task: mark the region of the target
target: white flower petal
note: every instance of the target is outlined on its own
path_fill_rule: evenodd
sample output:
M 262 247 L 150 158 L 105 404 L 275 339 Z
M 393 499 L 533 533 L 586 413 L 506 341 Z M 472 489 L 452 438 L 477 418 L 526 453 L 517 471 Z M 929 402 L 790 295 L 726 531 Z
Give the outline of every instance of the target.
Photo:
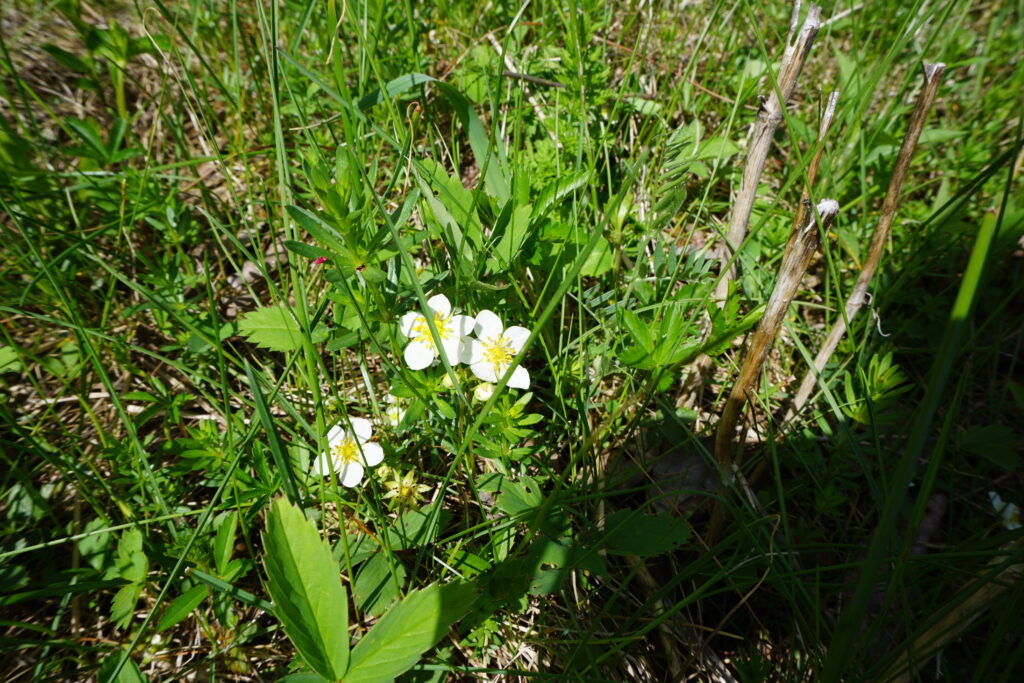
M 528 338 L 530 334 L 529 329 L 519 326 L 511 326 L 503 331 L 503 335 L 513 349 L 515 353 L 519 353 Z
M 433 348 L 422 342 L 418 341 L 413 341 L 406 346 L 404 352 L 404 358 L 407 365 L 414 370 L 420 370 L 429 366 L 433 361 L 435 357 L 435 352 Z
M 331 473 L 329 454 L 325 452 L 320 454 L 314 463 L 314 471 L 321 477 L 329 476 Z
M 355 462 L 351 462 L 346 464 L 338 473 L 341 484 L 346 487 L 353 487 L 359 484 L 362 479 L 364 471 L 364 467 L 359 463 Z
M 474 340 L 470 340 L 468 351 L 468 361 L 463 361 L 470 365 L 483 362 L 485 349 L 481 342 Z
M 455 337 L 449 337 L 442 340 L 441 345 L 445 353 L 450 365 L 456 365 L 460 362 L 462 342 L 462 339 Z
M 405 336 L 410 337 L 414 336 L 413 329 L 418 323 L 425 322 L 424 316 L 417 312 L 412 311 L 403 315 L 400 321 L 400 327 L 401 331 Z
M 529 389 L 529 374 L 527 370 L 520 366 L 513 371 L 506 386 L 521 389 Z
M 360 445 L 363 460 L 366 466 L 373 467 L 381 463 L 384 458 L 384 452 L 381 446 L 375 442 L 367 442 Z
M 355 417 L 349 419 L 352 431 L 356 437 L 357 443 L 362 443 L 368 441 L 372 435 L 372 426 L 369 420 L 365 418 Z
M 345 439 L 346 432 L 345 428 L 340 424 L 336 424 L 330 428 L 327 435 L 328 447 L 332 448 Z
M 477 337 L 482 339 L 490 337 L 496 337 L 502 333 L 503 326 L 496 314 L 486 309 L 479 312 L 475 319 L 475 333 Z
M 452 308 L 450 303 L 446 296 L 442 295 L 436 295 L 427 300 L 427 304 L 430 309 L 443 317 L 447 317 L 450 313 Z
M 498 379 L 492 364 L 487 362 L 482 361 L 480 362 L 472 363 L 470 367 L 475 376 L 486 382 L 496 382 Z
M 460 337 L 465 337 L 472 333 L 476 323 L 475 319 L 469 316 L 461 315 L 454 315 L 450 320 L 448 324 L 449 329 L 456 335 Z
M 458 352 L 458 362 L 465 364 L 470 364 L 473 354 L 473 343 L 479 344 L 479 342 L 475 342 L 464 338 L 465 339 L 460 340 Z M 480 354 L 480 358 L 482 358 L 482 348 Z

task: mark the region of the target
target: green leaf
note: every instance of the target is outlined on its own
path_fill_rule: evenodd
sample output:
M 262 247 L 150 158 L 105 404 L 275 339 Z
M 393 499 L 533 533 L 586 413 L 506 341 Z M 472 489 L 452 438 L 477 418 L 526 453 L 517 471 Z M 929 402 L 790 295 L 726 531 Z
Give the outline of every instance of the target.
M 451 514 L 442 509 L 439 515 L 434 515 L 432 505 L 428 505 L 419 510 L 409 510 L 402 515 L 385 531 L 389 548 L 396 550 L 427 547 L 436 538 L 439 528 L 445 525 Z
M 300 509 L 283 498 L 273 500 L 267 516 L 267 528 L 263 538 L 266 553 L 265 564 L 268 577 L 268 588 L 275 605 L 274 612 L 282 623 L 285 632 L 306 662 L 318 673 L 331 680 L 339 679 L 347 666 L 349 657 L 348 636 L 347 595 L 341 583 L 338 567 L 331 555 L 330 547 L 321 537 L 315 525 L 305 517 Z
M 124 532 L 118 545 L 116 563 L 118 574 L 126 580 L 135 583 L 140 583 L 144 580 L 148 571 L 148 559 L 142 549 L 143 534 L 135 527 Z
M 1012 429 L 1006 425 L 971 426 L 957 437 L 957 445 L 965 451 L 982 457 L 1008 471 L 1014 470 L 1020 466 L 1020 457 L 1017 451 L 1019 444 Z
M 131 621 L 142 588 L 141 584 L 131 583 L 120 588 L 115 594 L 111 603 L 111 619 L 119 629 L 125 628 Z
M 516 516 L 531 512 L 539 508 L 543 500 L 537 483 L 531 478 L 523 475 L 517 483 L 505 478 L 501 485 L 501 489 L 496 498 L 495 504 L 500 509 L 511 516 Z
M 97 673 L 97 682 L 102 683 L 145 683 L 149 680 L 141 671 L 136 663 L 123 650 L 115 650 L 105 657 L 102 665 Z M 125 659 L 124 663 L 120 664 L 123 657 Z
M 11 372 L 21 372 L 23 365 L 17 351 L 14 347 L 5 345 L 0 345 L 0 374 Z
M 332 227 L 317 216 L 296 206 L 290 205 L 286 207 L 289 214 L 293 219 L 324 247 L 335 252 L 349 253 L 343 237 Z
M 252 393 L 253 403 L 260 421 L 264 429 L 272 457 L 282 480 L 282 484 L 289 499 L 294 501 L 299 499 L 297 486 L 289 461 L 286 456 L 277 432 L 277 428 L 271 415 L 259 381 L 256 377 L 250 365 L 246 359 L 244 366 L 248 382 Z
M 108 153 L 106 147 L 99 135 L 98 130 L 98 126 L 95 121 L 91 120 L 85 121 L 71 118 L 66 121 L 68 125 L 73 131 L 95 154 L 89 156 L 99 161 L 106 161 Z
M 213 588 L 217 591 L 231 597 L 245 605 L 269 613 L 274 613 L 274 606 L 268 602 L 219 578 L 195 569 L 189 570 L 189 576 Z
M 690 537 L 690 527 L 681 520 L 670 516 L 640 514 L 629 510 L 620 510 L 607 517 L 605 523 L 605 534 L 599 541 L 600 546 L 606 548 L 609 553 L 625 555 L 649 557 L 659 555 L 674 549 Z
M 162 632 L 177 624 L 185 618 L 206 599 L 208 592 L 206 585 L 197 585 L 192 588 L 172 601 L 158 622 L 157 631 Z
M 289 307 L 278 306 L 261 308 L 247 313 L 239 319 L 239 332 L 256 345 L 276 351 L 293 351 L 301 348 L 303 335 L 298 323 Z M 326 339 L 328 332 L 325 328 L 318 328 L 309 336 L 315 344 Z
M 551 183 L 542 190 L 531 212 L 531 223 L 539 218 L 545 216 L 553 205 L 560 203 L 564 198 L 587 183 L 591 175 L 589 171 L 583 171 L 559 179 Z
M 223 576 L 227 574 L 227 565 L 231 558 L 238 521 L 238 511 L 231 511 L 223 518 L 218 526 L 214 542 L 214 562 L 218 572 Z
M 371 616 L 377 616 L 383 613 L 388 606 L 400 596 L 400 585 L 404 582 L 406 574 L 405 568 L 398 562 L 393 577 L 389 562 L 384 552 L 377 552 L 372 555 L 357 572 L 352 588 L 353 598 L 359 609 Z
M 391 680 L 413 667 L 423 655 L 443 637 L 449 626 L 467 612 L 476 598 L 477 591 L 470 583 L 455 582 L 442 586 L 435 584 L 421 590 L 412 592 L 390 610 L 359 642 L 352 651 L 351 666 L 343 678 L 345 683 L 383 683 Z

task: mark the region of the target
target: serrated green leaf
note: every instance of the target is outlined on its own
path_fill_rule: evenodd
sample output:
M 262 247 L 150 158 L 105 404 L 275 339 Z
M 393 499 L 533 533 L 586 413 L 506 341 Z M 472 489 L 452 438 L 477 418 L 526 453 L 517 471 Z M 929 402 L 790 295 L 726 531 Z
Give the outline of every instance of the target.
M 590 178 L 590 171 L 582 171 L 554 181 L 543 189 L 533 207 L 531 214 L 531 222 L 546 215 L 551 207 L 573 192 L 586 184 Z
M 192 588 L 172 601 L 158 622 L 157 631 L 162 632 L 177 624 L 185 618 L 205 600 L 209 591 L 205 585 L 197 585 Z
M 290 308 L 282 306 L 261 308 L 248 312 L 238 320 L 238 332 L 257 345 L 275 351 L 292 351 L 300 349 L 302 345 L 303 334 Z M 326 338 L 327 329 L 318 327 L 310 336 L 314 344 Z
M 384 683 L 411 669 L 426 652 L 442 638 L 450 625 L 468 611 L 479 592 L 470 584 L 454 582 L 443 586 L 433 585 L 411 593 L 388 611 L 353 648 L 350 667 L 343 678 L 344 683 Z
M 274 500 L 267 515 L 267 527 L 263 537 L 269 591 L 275 605 L 274 612 L 282 623 L 285 632 L 303 658 L 317 673 L 331 680 L 339 679 L 347 667 L 349 658 L 348 639 L 347 595 L 341 583 L 338 565 L 332 558 L 329 545 L 322 539 L 315 525 L 305 518 L 301 510 L 282 497 Z
M 131 583 L 123 586 L 115 593 L 111 603 L 111 621 L 120 629 L 125 628 L 132 619 L 137 602 L 142 589 L 142 585 L 135 583 Z

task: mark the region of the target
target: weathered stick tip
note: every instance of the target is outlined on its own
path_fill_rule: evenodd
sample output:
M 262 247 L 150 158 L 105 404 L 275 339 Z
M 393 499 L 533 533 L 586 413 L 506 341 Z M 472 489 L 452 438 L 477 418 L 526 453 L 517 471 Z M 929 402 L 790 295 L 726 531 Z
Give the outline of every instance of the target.
M 930 80 L 942 74 L 946 66 L 944 63 L 938 62 L 940 63 L 923 63 L 923 69 L 926 80 Z
M 832 199 L 823 199 L 818 203 L 816 207 L 818 215 L 823 219 L 836 215 L 839 209 L 839 205 L 837 201 Z

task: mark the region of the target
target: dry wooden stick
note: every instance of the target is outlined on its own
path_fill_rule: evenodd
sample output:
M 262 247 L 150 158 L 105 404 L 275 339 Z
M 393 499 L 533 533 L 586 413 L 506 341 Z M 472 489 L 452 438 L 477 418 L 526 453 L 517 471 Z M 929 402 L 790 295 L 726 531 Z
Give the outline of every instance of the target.
M 787 254 L 763 315 L 755 330 L 735 383 L 725 403 L 715 436 L 715 456 L 722 479 L 722 490 L 738 477 L 740 484 L 746 491 L 752 502 L 756 500 L 739 471 L 739 466 L 742 461 L 742 451 L 732 454 L 732 444 L 738 421 L 749 391 L 754 386 L 783 319 L 820 242 L 818 229 L 813 210 L 803 224 L 793 232 L 799 233 L 790 241 L 792 247 Z M 833 199 L 824 199 L 818 203 L 817 211 L 822 232 L 826 233 L 839 210 L 839 204 Z M 725 523 L 725 506 L 719 500 L 712 515 L 708 535 L 708 545 L 715 545 Z
M 829 94 L 824 112 L 819 122 L 819 128 L 817 140 L 817 149 L 808 167 L 805 185 L 800 202 L 797 207 L 783 259 L 785 261 L 799 232 L 796 228 L 803 223 L 806 208 L 810 199 L 810 190 L 814 185 L 822 154 L 824 150 L 824 142 L 833 121 L 839 95 L 839 91 L 834 91 Z
M 912 114 L 901 146 L 864 265 L 853 289 L 845 304 L 843 315 L 837 318 L 829 334 L 814 360 L 814 366 L 805 376 L 786 416 L 786 420 L 791 419 L 806 404 L 817 378 L 834 351 L 847 328 L 848 322 L 852 320 L 865 302 L 868 288 L 878 267 L 882 253 L 888 240 L 893 219 L 898 206 L 899 196 L 926 117 L 935 96 L 945 65 L 941 63 L 931 64 L 924 63 L 923 67 L 925 83 Z
M 791 248 L 782 264 L 777 282 L 767 303 L 765 311 L 751 339 L 745 358 L 722 413 L 715 439 L 715 456 L 728 482 L 739 463 L 739 457 L 734 458 L 731 453 L 731 447 L 740 413 L 747 399 L 748 393 L 756 383 L 763 364 L 778 332 L 786 312 L 796 293 L 802 278 L 820 242 L 814 213 L 812 211 L 803 224 L 793 231 L 797 233 L 791 240 Z M 817 212 L 823 231 L 827 231 L 838 211 L 838 202 L 826 198 L 817 205 Z
M 728 292 L 728 282 L 735 278 L 735 265 L 729 262 L 744 240 L 757 189 L 774 133 L 783 119 L 783 110 L 795 87 L 798 77 L 814 39 L 821 25 L 821 8 L 810 3 L 804 23 L 793 39 L 801 3 L 797 0 L 794 5 L 790 31 L 784 51 L 777 80 L 777 84 L 759 110 L 749 145 L 741 183 L 730 219 L 730 224 L 726 234 L 728 248 L 722 258 L 723 276 L 716 287 L 715 298 L 724 299 Z

